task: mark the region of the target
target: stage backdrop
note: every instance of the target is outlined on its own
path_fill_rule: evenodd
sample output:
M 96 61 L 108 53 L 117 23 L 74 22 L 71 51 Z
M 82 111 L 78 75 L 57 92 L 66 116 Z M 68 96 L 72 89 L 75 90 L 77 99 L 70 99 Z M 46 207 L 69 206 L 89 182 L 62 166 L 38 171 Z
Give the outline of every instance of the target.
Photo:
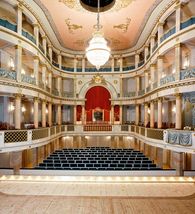
M 93 110 L 98 107 L 103 110 L 104 110 L 104 121 L 108 121 L 110 120 L 110 116 L 111 104 L 109 99 L 111 98 L 109 91 L 105 88 L 101 86 L 95 86 L 91 88 L 90 88 L 86 94 L 85 99 L 86 97 L 86 102 L 85 107 L 86 111 L 87 121 L 92 121 L 92 110 Z

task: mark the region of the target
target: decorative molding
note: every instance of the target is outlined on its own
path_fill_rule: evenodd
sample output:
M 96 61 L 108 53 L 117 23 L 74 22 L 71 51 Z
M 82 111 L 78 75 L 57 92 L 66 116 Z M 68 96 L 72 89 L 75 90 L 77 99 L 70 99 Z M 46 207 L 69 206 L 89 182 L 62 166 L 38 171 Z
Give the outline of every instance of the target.
M 105 79 L 102 75 L 98 74 L 97 74 L 95 75 L 94 75 L 90 83 L 90 85 L 93 84 L 101 84 L 106 85 L 106 83 Z

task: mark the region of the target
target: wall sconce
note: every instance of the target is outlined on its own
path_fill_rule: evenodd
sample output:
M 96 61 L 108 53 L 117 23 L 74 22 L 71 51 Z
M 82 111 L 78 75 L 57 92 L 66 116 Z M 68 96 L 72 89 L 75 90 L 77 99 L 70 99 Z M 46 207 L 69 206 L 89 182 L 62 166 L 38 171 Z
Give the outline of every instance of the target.
M 184 66 L 183 64 L 185 70 L 186 69 L 189 67 L 189 55 L 186 55 L 184 58 Z
M 172 109 L 172 113 L 173 111 L 175 114 L 176 110 L 176 108 L 175 105 Z
M 13 58 L 10 58 L 10 61 L 9 66 L 11 70 L 14 70 L 15 66 Z
M 176 72 L 175 68 L 173 68 L 172 73 L 173 74 Z
M 148 114 L 150 114 L 150 109 L 148 107 Z
M 31 74 L 31 77 L 34 78 L 34 74 Z
M 25 74 L 25 71 L 22 67 L 21 74 Z
M 10 103 L 9 108 L 8 106 L 8 111 L 11 112 L 15 110 L 15 105 L 14 107 L 13 103 Z
M 46 107 L 46 114 L 48 114 L 48 109 Z
M 165 77 L 165 73 L 163 73 L 161 77 L 162 78 L 164 78 Z
M 26 111 L 26 109 L 23 105 L 21 110 L 23 111 L 21 112 L 24 112 Z

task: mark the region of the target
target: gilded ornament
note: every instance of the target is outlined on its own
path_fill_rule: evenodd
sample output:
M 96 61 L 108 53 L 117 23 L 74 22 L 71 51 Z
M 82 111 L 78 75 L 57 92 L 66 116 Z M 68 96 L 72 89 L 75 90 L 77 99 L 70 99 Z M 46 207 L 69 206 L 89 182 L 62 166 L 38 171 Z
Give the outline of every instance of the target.
M 116 80 L 114 80 L 114 84 L 117 84 L 119 82 Z
M 82 80 L 79 80 L 78 83 L 80 85 L 83 83 Z
M 113 28 L 116 28 L 122 30 L 123 33 L 126 33 L 128 30 L 131 20 L 130 18 L 126 18 L 126 23 L 121 24 L 117 25 L 114 25 Z
M 101 75 L 99 74 L 95 74 L 97 75 L 94 75 L 92 79 L 90 84 L 106 84 L 105 78 Z
M 64 20 L 66 21 L 65 22 L 68 28 L 69 32 L 69 33 L 73 34 L 75 30 L 82 29 L 82 26 L 80 25 L 75 24 L 71 24 L 70 20 L 71 22 L 71 20 L 72 19 L 68 18 Z

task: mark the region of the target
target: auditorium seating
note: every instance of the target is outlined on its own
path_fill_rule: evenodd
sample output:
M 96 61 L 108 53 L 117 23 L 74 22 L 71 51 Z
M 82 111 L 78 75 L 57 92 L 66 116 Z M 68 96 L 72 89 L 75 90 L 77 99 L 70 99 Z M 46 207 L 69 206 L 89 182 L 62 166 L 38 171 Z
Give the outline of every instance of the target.
M 115 149 L 107 147 L 85 147 L 87 148 L 73 149 L 68 149 L 66 148 L 61 150 L 57 150 L 54 152 L 45 160 L 36 167 L 36 169 L 59 170 L 160 170 L 160 168 L 158 167 L 142 153 L 138 151 L 131 149 Z

